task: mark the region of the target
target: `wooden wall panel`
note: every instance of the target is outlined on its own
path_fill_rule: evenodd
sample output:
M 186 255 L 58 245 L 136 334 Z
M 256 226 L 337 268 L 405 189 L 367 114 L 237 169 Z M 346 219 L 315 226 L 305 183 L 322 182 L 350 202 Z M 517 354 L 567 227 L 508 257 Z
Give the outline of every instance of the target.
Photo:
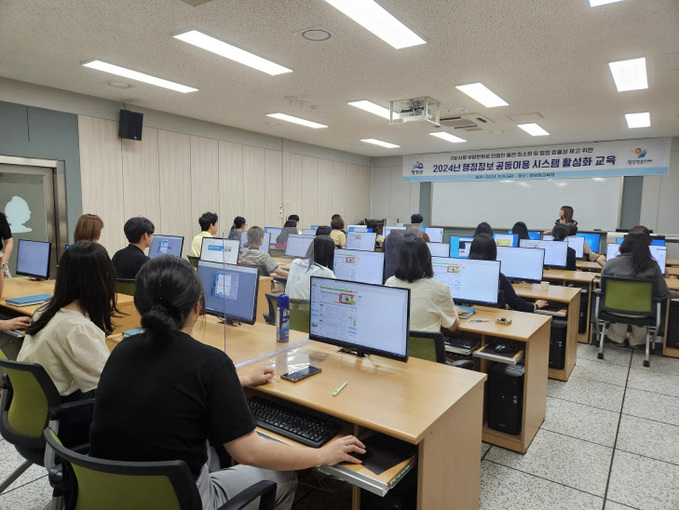
M 160 186 L 160 214 L 163 231 L 158 233 L 184 236 L 184 244 L 183 255 L 190 253 L 190 245 L 195 232 L 191 201 L 191 145 L 189 135 L 160 130 L 158 134 Z
M 220 220 L 219 231 L 227 235 L 232 225 L 233 219 L 244 214 L 244 180 L 243 157 L 243 145 L 238 143 L 219 141 L 219 170 Z
M 124 218 L 124 201 L 121 144 L 117 134 L 118 126 L 116 122 L 91 117 L 79 116 L 78 122 L 83 212 L 97 214 L 101 217 L 105 225 L 101 235 L 100 243 L 108 250 L 110 255 L 126 245 L 123 232 Z
M 280 151 L 270 150 L 266 150 L 265 179 L 265 221 L 262 227 L 269 226 L 277 226 L 281 225 L 280 209 L 283 203 L 282 180 L 282 156 Z
M 159 173 L 158 158 L 158 129 L 143 127 L 142 141 L 121 139 L 122 155 L 122 173 L 124 197 L 124 217 L 126 222 L 130 217 L 141 216 L 146 217 L 152 221 L 157 231 L 162 232 L 163 227 L 159 213 L 160 207 Z
M 303 203 L 304 199 L 303 194 L 303 157 L 299 155 L 285 153 L 283 156 L 283 171 L 282 175 L 283 183 L 283 221 L 291 214 L 299 214 L 303 209 Z M 303 221 L 306 220 L 299 218 Z
M 219 217 L 220 207 L 219 178 L 219 144 L 217 140 L 191 136 L 190 141 L 191 167 L 191 195 L 193 236 L 201 230 L 197 219 L 205 212 L 215 212 Z

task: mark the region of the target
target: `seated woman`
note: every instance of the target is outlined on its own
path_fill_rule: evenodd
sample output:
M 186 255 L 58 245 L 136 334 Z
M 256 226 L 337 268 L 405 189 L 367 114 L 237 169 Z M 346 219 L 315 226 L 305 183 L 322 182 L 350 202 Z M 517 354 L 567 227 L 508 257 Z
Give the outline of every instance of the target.
M 534 303 L 524 300 L 517 295 L 509 280 L 504 274 L 500 273 L 500 289 L 504 294 L 507 307 L 518 311 L 531 312 L 549 305 L 548 301 L 543 300 L 538 300 Z M 497 256 L 497 246 L 492 236 L 482 234 L 475 237 L 471 245 L 469 259 L 488 260 L 496 260 Z
M 203 289 L 200 278 L 189 262 L 173 256 L 158 256 L 144 266 L 136 278 L 135 304 L 145 332 L 122 340 L 112 352 L 101 377 L 92 425 L 90 454 L 95 457 L 126 461 L 155 461 L 184 460 L 195 478 L 203 508 L 212 510 L 221 506 L 242 490 L 261 480 L 274 480 L 277 484 L 276 509 L 288 509 L 292 506 L 296 484 L 295 470 L 341 462 L 360 463 L 349 452 L 364 452 L 364 445 L 352 436 L 344 436 L 317 449 L 287 445 L 260 437 L 255 430 L 256 425 L 246 402 L 241 386 L 264 384 L 273 377 L 273 370 L 265 367 L 240 377 L 231 359 L 222 351 L 197 341 L 190 335 L 200 314 Z M 224 448 L 239 465 L 220 470 L 215 448 Z
M 100 376 L 110 352 L 104 339 L 113 329 L 111 318 L 117 312 L 115 288 L 116 280 L 115 271 L 105 248 L 96 242 L 79 241 L 66 250 L 61 258 L 57 273 L 53 298 L 35 313 L 17 357 L 18 361 L 38 363 L 45 369 L 54 383 L 64 403 L 91 397 L 99 382 Z M 69 413 L 61 420 L 60 437 L 68 446 L 86 441 L 89 417 L 86 413 Z
M 29 325 L 31 321 L 30 317 L 26 316 L 22 316 L 6 320 L 0 320 L 0 330 L 23 330 Z M 4 285 L 5 273 L 7 268 L 5 263 L 0 263 L 0 296 L 1 298 L 4 289 Z
M 292 234 L 294 235 L 298 235 L 298 229 L 297 231 L 296 221 L 292 220 L 287 220 L 281 232 L 278 236 L 275 242 L 276 244 L 276 249 L 282 250 L 286 250 L 287 244 L 288 236 Z
M 83 240 L 85 241 L 98 242 L 100 238 L 101 232 L 104 226 L 103 220 L 99 216 L 92 214 L 84 214 L 79 218 L 74 231 L 74 242 Z
M 291 265 L 285 291 L 289 298 L 306 300 L 310 300 L 310 276 L 316 276 L 335 279 L 333 271 L 335 244 L 333 240 L 327 235 L 316 236 L 310 245 L 305 259 L 295 259 Z
M 266 277 L 272 274 L 284 277 L 288 277 L 288 271 L 281 269 L 276 261 L 266 252 L 259 250 L 264 238 L 264 230 L 260 227 L 256 226 L 247 231 L 247 243 L 243 246 L 248 249 L 241 255 L 241 263 L 246 265 L 255 266 L 259 268 Z
M 491 226 L 486 222 L 481 222 L 477 227 L 474 233 L 474 237 L 481 234 L 486 234 L 491 236 L 491 238 L 494 234 L 494 232 Z
M 586 260 L 592 261 L 596 262 L 599 266 L 603 267 L 606 261 L 606 257 L 602 254 L 600 255 L 592 250 L 586 240 L 583 244 L 583 253 Z M 576 223 L 571 222 L 566 224 L 568 231 L 568 237 L 575 236 L 578 232 L 578 228 Z
M 648 229 L 644 226 L 634 226 L 628 233 L 620 246 L 618 256 L 607 261 L 602 270 L 602 276 L 611 276 L 646 279 L 654 280 L 654 298 L 674 299 L 679 297 L 679 293 L 668 289 L 667 284 L 657 262 L 652 258 L 649 247 L 652 241 Z M 626 338 L 628 326 L 624 324 L 611 324 L 607 332 L 607 337 L 615 343 L 623 344 Z M 633 326 L 629 339 L 630 346 L 645 345 L 646 328 Z
M 459 327 L 458 313 L 449 287 L 445 284 L 433 279 L 433 271 L 430 252 L 426 243 L 421 237 L 406 237 L 400 249 L 394 275 L 385 282 L 385 286 L 405 288 L 410 289 L 410 329 L 417 331 L 439 331 L 443 329 L 453 332 Z
M 512 228 L 512 234 L 517 234 L 519 240 L 526 240 L 530 239 L 527 226 L 524 222 L 518 221 L 520 222 L 516 222 Z
M 247 231 L 247 224 L 245 218 L 240 216 L 236 216 L 234 220 L 232 227 L 230 230 L 228 238 L 230 240 L 240 240 L 242 232 Z
M 344 228 L 344 220 L 338 215 L 331 220 L 332 232 L 331 230 L 330 236 L 335 243 L 336 247 L 344 249 L 346 245 L 346 235 L 343 230 Z
M 565 241 L 568 236 L 569 228 L 564 224 L 558 224 L 553 227 L 552 233 L 554 241 Z M 571 271 L 577 270 L 576 261 L 576 254 L 573 248 L 568 247 L 567 250 L 566 266 L 565 269 Z

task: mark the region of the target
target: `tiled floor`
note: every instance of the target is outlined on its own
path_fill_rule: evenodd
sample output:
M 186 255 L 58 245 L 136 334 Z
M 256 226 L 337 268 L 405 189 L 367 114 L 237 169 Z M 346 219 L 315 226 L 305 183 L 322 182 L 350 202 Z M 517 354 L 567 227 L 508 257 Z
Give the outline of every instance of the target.
M 652 357 L 650 369 L 642 367 L 643 353 L 615 346 L 606 347 L 605 360 L 597 360 L 595 346 L 580 344 L 578 348 L 578 363 L 568 383 L 549 380 L 546 419 L 527 453 L 522 455 L 494 446 L 482 445 L 481 510 L 679 510 L 679 359 Z M 49 501 L 51 492 L 43 470 L 33 467 L 0 497 L 0 510 L 41 510 Z M 322 487 L 319 491 L 300 486 L 296 510 L 322 508 L 329 510 L 348 508 L 347 492 L 338 486 Z M 4 479 L 21 461 L 6 441 L 0 440 L 0 479 Z

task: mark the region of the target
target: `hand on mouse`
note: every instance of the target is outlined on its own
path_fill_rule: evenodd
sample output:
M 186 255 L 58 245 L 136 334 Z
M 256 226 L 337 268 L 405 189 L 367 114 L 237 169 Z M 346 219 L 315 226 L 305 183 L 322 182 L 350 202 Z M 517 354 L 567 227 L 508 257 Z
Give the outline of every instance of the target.
M 549 305 L 549 302 L 545 300 L 536 300 L 534 304 L 535 304 L 535 309 L 540 309 L 545 307 Z

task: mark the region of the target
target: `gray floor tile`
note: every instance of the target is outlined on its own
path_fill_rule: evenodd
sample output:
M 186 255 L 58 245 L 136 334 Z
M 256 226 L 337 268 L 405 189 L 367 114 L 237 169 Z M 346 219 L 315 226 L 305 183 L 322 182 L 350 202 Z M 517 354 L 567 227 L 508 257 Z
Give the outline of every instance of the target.
M 632 367 L 629 377 L 628 387 L 641 390 L 679 397 L 679 375 L 674 375 L 662 372 L 655 372 L 643 367 L 636 368 Z
M 0 509 L 15 510 L 41 510 L 45 508 L 50 501 L 52 496 L 52 489 L 47 479 L 47 475 L 30 483 L 12 491 L 3 493 L 0 497 Z
M 0 480 L 4 480 L 22 464 L 24 460 L 15 449 L 12 444 L 3 440 L 0 444 Z M 27 469 L 7 490 L 8 491 L 47 475 L 45 468 L 37 465 L 33 465 Z M 0 510 L 4 507 L 0 504 Z
M 527 452 L 523 455 L 508 450 L 493 447 L 484 459 L 490 461 L 550 480 L 554 482 L 598 496 L 604 496 L 611 457 L 613 450 L 609 448 L 541 429 L 535 437 Z
M 679 465 L 679 443 L 677 439 L 679 435 L 679 426 L 656 422 L 632 416 L 623 415 L 621 422 L 616 448 L 628 452 Z
M 623 412 L 625 414 L 679 426 L 679 398 L 628 388 L 625 397 Z
M 611 364 L 596 360 L 583 359 L 578 361 L 571 375 L 580 378 L 624 386 L 626 383 L 628 371 L 628 367 Z
M 675 358 L 657 355 L 650 355 L 650 362 L 651 366 L 647 368 L 653 372 L 663 372 L 679 376 L 679 358 Z M 642 363 L 645 358 L 644 351 L 635 351 L 633 355 L 632 366 L 636 368 L 638 367 L 642 367 Z
M 598 360 L 598 345 L 579 343 L 577 347 L 577 356 L 578 364 L 581 359 L 597 361 L 625 367 L 629 366 L 632 353 L 631 349 L 624 347 L 614 347 L 606 344 L 604 350 L 604 360 Z
M 609 500 L 606 500 L 605 505 L 603 510 L 640 510 L 629 506 L 620 504 Z
M 549 379 L 546 393 L 550 396 L 607 410 L 620 412 L 624 393 L 624 387 L 607 383 L 597 382 L 572 376 L 565 382 Z
M 483 457 L 488 451 L 491 447 L 491 445 L 487 443 L 483 442 L 482 441 L 481 451 L 481 455 L 482 459 Z
M 588 494 L 487 461 L 482 461 L 480 510 L 601 510 L 604 499 Z
M 613 462 L 607 499 L 637 508 L 648 510 L 666 510 L 679 508 L 679 486 L 676 482 L 679 478 L 679 466 L 670 464 L 621 451 L 616 451 Z
M 619 413 L 588 406 L 556 398 L 547 397 L 546 416 L 542 425 L 543 429 L 597 443 L 612 448 L 615 442 L 615 438 L 619 417 Z

